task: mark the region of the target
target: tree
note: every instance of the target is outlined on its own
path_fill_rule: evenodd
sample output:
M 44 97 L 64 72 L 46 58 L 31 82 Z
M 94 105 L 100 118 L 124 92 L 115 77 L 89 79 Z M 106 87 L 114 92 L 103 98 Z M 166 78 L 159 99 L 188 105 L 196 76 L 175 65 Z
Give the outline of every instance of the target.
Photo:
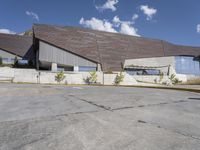
M 59 72 L 58 72 L 55 77 L 55 79 L 60 85 L 60 82 L 64 80 L 66 76 L 65 76 L 63 71 Z
M 85 82 L 89 84 L 93 84 L 97 83 L 97 76 L 96 71 L 92 71 L 94 72 L 90 72 L 90 76 L 89 76 L 85 79 L 84 80 Z
M 124 76 L 122 72 L 121 72 L 118 74 L 117 75 L 115 79 L 115 84 L 118 85 L 122 82 L 123 82 L 124 78 Z

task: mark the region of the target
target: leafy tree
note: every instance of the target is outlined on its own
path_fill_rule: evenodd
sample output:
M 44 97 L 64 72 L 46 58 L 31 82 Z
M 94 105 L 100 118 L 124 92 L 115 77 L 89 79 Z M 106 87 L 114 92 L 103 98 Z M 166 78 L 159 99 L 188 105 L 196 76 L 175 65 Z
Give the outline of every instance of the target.
M 118 74 L 117 75 L 115 79 L 115 84 L 118 85 L 122 82 L 123 82 L 124 78 L 124 76 L 122 72 L 121 72 Z
M 58 72 L 55 77 L 55 79 L 60 85 L 60 82 L 64 80 L 66 76 L 65 76 L 63 71 L 59 72 Z
M 92 84 L 97 83 L 97 76 L 96 71 L 92 71 L 94 72 L 90 72 L 89 83 Z
M 92 71 L 94 72 L 90 72 L 90 76 L 89 76 L 85 79 L 84 80 L 85 82 L 89 84 L 93 84 L 97 83 L 97 76 L 96 71 Z

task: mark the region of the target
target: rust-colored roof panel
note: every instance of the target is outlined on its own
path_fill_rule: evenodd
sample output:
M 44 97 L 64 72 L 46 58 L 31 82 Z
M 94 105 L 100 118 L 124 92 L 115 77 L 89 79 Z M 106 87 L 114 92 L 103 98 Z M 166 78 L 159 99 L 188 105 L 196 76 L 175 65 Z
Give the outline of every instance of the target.
M 104 71 L 108 70 L 119 71 L 121 70 L 122 63 L 124 63 L 125 59 L 147 58 L 152 57 L 174 56 L 179 55 L 191 55 L 195 56 L 200 55 L 200 48 L 196 48 L 192 47 L 175 45 L 164 41 L 132 36 L 114 33 L 110 33 L 106 32 L 74 27 L 63 27 L 47 25 L 40 25 L 36 24 L 34 27 L 34 33 L 36 38 L 43 40 L 49 43 L 88 59 L 96 62 L 101 64 Z
M 32 45 L 32 37 L 28 36 L 13 35 L 9 34 L 4 34 L 0 33 L 0 49 L 4 50 L 13 54 L 20 56 L 20 57 L 33 58 L 35 57 L 33 52 Z
M 183 46 L 177 45 L 172 44 L 167 42 L 163 42 L 165 54 L 167 56 L 173 56 L 182 55 L 195 56 L 199 56 L 200 54 L 200 48 L 198 47 Z

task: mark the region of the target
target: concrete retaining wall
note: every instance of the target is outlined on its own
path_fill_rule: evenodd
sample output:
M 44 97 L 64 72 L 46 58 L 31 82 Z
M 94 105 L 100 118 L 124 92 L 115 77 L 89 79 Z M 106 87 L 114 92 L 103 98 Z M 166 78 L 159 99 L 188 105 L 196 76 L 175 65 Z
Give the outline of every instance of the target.
M 0 69 L 0 81 L 8 81 L 16 83 L 31 83 L 52 84 L 58 84 L 56 80 L 55 79 L 56 73 L 52 72 L 42 71 L 38 71 L 34 69 L 20 69 L 4 67 Z M 169 82 L 169 80 L 168 76 L 164 76 L 162 80 L 160 82 L 160 76 L 133 76 L 128 74 L 124 72 L 123 75 L 124 75 L 124 79 L 122 83 L 119 84 L 122 85 L 139 85 L 142 83 L 140 82 L 149 83 L 158 83 Z M 90 73 L 86 72 L 65 72 L 65 79 L 60 83 L 65 84 L 89 84 L 84 81 L 90 76 Z M 115 79 L 118 73 L 117 72 L 112 74 L 105 74 L 102 72 L 97 72 L 97 83 L 99 84 L 110 85 L 114 85 L 115 83 Z M 186 82 L 188 78 L 188 76 L 184 75 L 178 75 L 175 77 L 178 77 L 180 81 Z
M 149 76 L 134 76 L 135 79 L 139 82 L 154 83 L 159 83 L 168 82 L 169 81 L 169 77 L 167 76 L 163 76 L 162 80 L 160 77 L 161 76 L 151 76 L 147 75 Z

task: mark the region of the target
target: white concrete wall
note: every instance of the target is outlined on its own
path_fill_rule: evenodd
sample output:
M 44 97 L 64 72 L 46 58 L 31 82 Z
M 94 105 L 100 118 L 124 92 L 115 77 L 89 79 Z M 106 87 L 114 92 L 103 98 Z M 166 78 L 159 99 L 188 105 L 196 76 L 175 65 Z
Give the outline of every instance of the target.
M 14 77 L 13 82 L 16 83 L 38 83 L 38 77 L 37 79 L 38 73 L 36 70 L 32 69 L 16 69 L 15 67 L 14 72 Z
M 65 75 L 65 79 L 60 83 L 63 84 L 87 84 L 84 80 L 91 75 L 87 72 L 78 72 L 76 73 L 70 72 L 63 74 Z M 45 84 L 57 84 L 57 81 L 55 79 L 56 73 L 46 72 L 40 72 L 39 81 L 40 83 Z M 102 73 L 101 72 L 97 72 L 97 83 L 101 83 L 101 85 L 103 81 L 102 77 Z
M 0 78 L 3 77 L 7 77 L 14 78 L 14 69 L 13 68 L 5 67 L 0 67 Z
M 162 84 L 164 82 L 165 82 L 169 81 L 169 77 L 167 76 L 163 76 L 163 79 L 161 80 L 160 76 L 151 76 L 147 75 L 149 76 L 134 76 L 135 79 L 139 82 L 153 83 L 157 83 Z
M 173 56 L 169 57 L 163 57 L 147 58 L 133 59 L 129 59 L 125 60 L 124 67 L 131 65 L 138 66 L 143 66 L 154 67 L 165 66 L 172 65 L 170 66 L 175 66 L 175 57 Z
M 124 72 L 123 74 L 124 76 L 123 82 L 120 83 L 120 85 L 138 85 L 137 81 L 135 80 L 134 76 L 132 76 Z M 106 85 L 115 85 L 115 80 L 118 73 L 113 73 L 115 74 L 104 74 L 104 80 L 103 84 Z
M 163 57 L 147 58 L 133 59 L 129 59 L 125 60 L 124 67 L 125 68 L 131 65 L 135 66 L 146 67 L 159 67 L 161 68 L 156 68 L 162 71 L 165 75 L 168 73 L 168 68 L 169 64 L 173 69 L 175 65 L 175 57 L 171 56 L 172 57 Z
M 44 71 L 38 71 L 34 69 L 20 69 L 4 67 L 0 67 L 0 81 L 10 80 L 10 82 L 19 83 L 31 83 L 52 84 L 58 84 L 56 80 L 55 79 L 56 73 Z M 160 82 L 160 76 L 137 76 L 135 75 L 133 76 L 123 72 L 124 78 L 123 82 L 119 84 L 122 85 L 140 85 L 141 82 L 145 83 L 158 83 L 169 82 L 169 78 L 168 76 L 164 76 L 162 80 Z M 65 72 L 65 79 L 60 83 L 63 84 L 88 84 L 84 81 L 90 76 L 90 73 L 88 72 Z M 105 74 L 102 72 L 97 72 L 97 83 L 107 85 L 114 85 L 115 83 L 115 79 L 117 75 L 117 72 L 112 74 Z M 180 80 L 184 82 L 186 82 L 190 76 L 177 74 L 176 77 Z
M 2 67 L 4 68 L 0 68 L 0 81 L 1 81 L 6 78 L 12 79 L 14 83 L 32 83 L 51 84 L 58 84 L 56 80 L 55 79 L 56 73 L 44 71 L 38 71 L 34 69 L 21 69 Z M 88 72 L 65 72 L 65 79 L 60 83 L 65 84 L 88 84 L 84 81 L 90 76 L 90 73 Z M 96 72 L 97 74 L 97 83 L 102 84 L 109 85 L 113 85 L 115 84 L 115 80 L 117 73 L 113 74 L 103 74 L 103 72 Z M 124 75 L 124 81 L 120 84 L 123 85 L 133 85 L 137 84 L 136 80 L 131 76 L 125 73 L 123 73 Z

